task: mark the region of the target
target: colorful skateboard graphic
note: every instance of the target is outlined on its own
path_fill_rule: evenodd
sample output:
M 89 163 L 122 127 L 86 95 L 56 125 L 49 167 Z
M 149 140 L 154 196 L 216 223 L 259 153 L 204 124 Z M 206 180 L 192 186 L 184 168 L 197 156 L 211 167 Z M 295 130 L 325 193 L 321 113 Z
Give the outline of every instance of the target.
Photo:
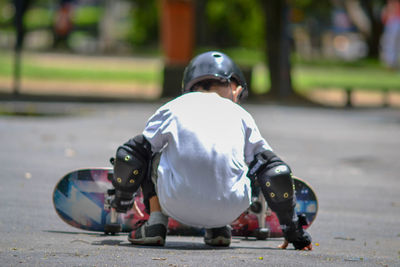
M 125 214 L 120 214 L 112 212 L 108 204 L 110 197 L 108 191 L 113 188 L 110 179 L 112 176 L 112 168 L 89 168 L 73 171 L 65 175 L 57 184 L 53 193 L 53 203 L 57 213 L 63 221 L 72 226 L 84 230 L 102 232 L 108 233 L 127 232 L 131 231 L 140 221 L 148 219 L 148 214 L 144 212 L 143 198 L 139 191 L 135 199 L 138 206 L 142 211 L 145 216 L 144 218 L 137 216 L 132 210 Z M 242 214 L 236 221 L 232 223 L 233 235 L 250 237 L 248 236 L 253 236 L 262 239 L 269 237 L 278 237 L 282 235 L 278 221 L 275 214 L 264 208 L 258 214 L 254 213 L 250 209 Z M 315 219 L 318 208 L 318 204 L 315 194 L 309 185 L 297 178 L 295 179 L 296 193 L 298 204 L 295 210 L 300 214 L 304 214 L 309 223 L 304 228 L 308 227 Z M 204 229 L 185 226 L 170 218 L 168 226 L 168 234 L 173 235 L 204 235 Z M 262 225 L 263 220 L 259 219 L 265 217 L 265 225 Z M 260 202 L 265 204 L 264 199 Z M 257 221 L 261 221 L 260 225 Z
M 141 192 L 138 193 L 135 200 L 139 208 L 144 213 L 144 218 L 139 217 L 131 210 L 124 214 L 117 214 L 117 222 L 120 226 L 119 231 L 109 225 L 116 226 L 112 221 L 113 214 L 107 204 L 108 194 L 108 190 L 112 189 L 112 185 L 110 179 L 112 176 L 112 168 L 90 168 L 73 171 L 65 175 L 57 184 L 53 193 L 53 203 L 57 213 L 63 221 L 72 226 L 84 230 L 111 233 L 121 232 L 130 232 L 140 221 L 148 219 L 149 215 L 144 211 L 145 209 Z M 188 227 L 181 224 L 170 218 L 168 227 L 170 234 L 195 235 L 199 235 L 203 234 L 203 230 L 198 228 Z

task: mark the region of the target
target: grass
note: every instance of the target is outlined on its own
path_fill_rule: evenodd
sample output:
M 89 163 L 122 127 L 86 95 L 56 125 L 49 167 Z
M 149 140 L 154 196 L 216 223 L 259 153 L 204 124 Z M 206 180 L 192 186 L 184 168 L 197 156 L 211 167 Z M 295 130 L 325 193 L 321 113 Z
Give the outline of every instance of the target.
M 366 90 L 376 90 L 389 89 L 400 90 L 400 73 L 396 73 L 388 71 L 382 68 L 368 67 L 329 67 L 325 68 L 316 66 L 298 66 L 294 68 L 293 74 L 295 87 L 305 90 L 316 88 L 354 88 Z
M 316 89 L 333 88 L 352 88 L 364 90 L 380 90 L 387 89 L 400 91 L 400 72 L 389 71 L 382 67 L 381 63 L 377 60 L 365 59 L 351 62 L 338 60 L 326 60 L 322 59 L 305 61 L 300 59 L 294 55 L 292 59 L 292 78 L 294 87 L 299 91 L 304 91 Z M 255 51 L 243 49 L 231 49 L 223 52 L 225 52 L 229 55 L 237 62 L 245 66 L 254 65 L 252 84 L 253 90 L 257 93 L 267 93 L 270 83 L 268 71 L 264 64 L 265 54 L 259 51 Z
M 22 66 L 22 77 L 44 80 L 54 80 L 89 81 L 93 80 L 100 81 L 131 82 L 144 84 L 161 82 L 161 74 L 157 69 L 135 68 L 116 67 L 114 63 L 113 67 L 106 64 L 99 64 L 95 62 L 92 64 L 81 64 L 78 62 L 68 62 L 68 58 L 65 64 L 56 64 L 52 65 L 47 63 L 43 63 L 36 59 L 28 56 L 24 56 Z M 11 77 L 13 72 L 13 63 L 11 55 L 0 54 L 0 77 Z M 90 56 L 87 61 L 90 61 Z
M 350 87 L 358 89 L 369 90 L 378 90 L 387 89 L 400 91 L 400 73 L 392 72 L 388 71 L 375 62 L 363 62 L 349 63 L 325 61 L 319 61 L 315 62 L 299 62 L 293 65 L 292 77 L 294 86 L 297 90 L 302 91 L 325 88 L 346 88 Z M 49 61 L 44 61 L 40 60 L 40 56 L 33 57 L 24 55 L 22 73 L 23 77 L 27 78 L 43 80 L 94 81 L 123 82 L 127 82 L 143 84 L 161 84 L 162 78 L 162 68 L 150 64 L 135 66 L 124 64 L 115 63 L 111 65 L 107 64 L 100 64 L 92 59 L 94 58 L 89 56 L 85 57 L 78 62 L 70 61 L 64 57 L 65 62 Z M 236 51 L 231 51 L 229 54 L 242 65 L 248 65 L 253 64 L 253 81 L 252 79 L 253 90 L 257 93 L 265 93 L 269 85 L 269 78 L 267 69 L 262 62 L 262 54 L 256 53 L 249 54 L 240 50 Z M 13 65 L 12 62 L 12 53 L 6 53 L 2 52 L 0 55 L 0 77 L 11 77 Z
M 133 70 L 116 69 L 112 70 L 96 69 L 89 69 L 77 67 L 48 67 L 32 64 L 28 62 L 23 65 L 22 75 L 27 78 L 60 80 L 70 80 L 79 81 L 86 80 L 109 81 L 117 81 L 126 82 L 130 81 L 138 83 L 148 83 L 157 82 L 159 79 L 159 75 L 153 71 L 145 70 Z M 10 69 L 5 69 L 4 72 L 10 75 L 11 74 Z M 0 66 L 0 74 L 4 69 Z

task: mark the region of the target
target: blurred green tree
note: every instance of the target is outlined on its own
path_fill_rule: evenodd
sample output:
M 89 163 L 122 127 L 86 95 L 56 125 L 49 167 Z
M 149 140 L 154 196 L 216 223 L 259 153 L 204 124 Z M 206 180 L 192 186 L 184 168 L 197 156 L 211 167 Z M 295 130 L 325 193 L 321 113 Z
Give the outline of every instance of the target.
M 15 10 L 13 2 L 9 1 L 0 1 L 0 11 L 1 9 L 0 16 L 0 26 L 3 31 L 6 29 L 9 30 L 13 29 L 14 25 L 13 26 L 13 22 L 15 11 Z
M 131 30 L 129 34 L 129 39 L 133 46 L 137 46 L 154 45 L 158 44 L 159 40 L 159 19 L 158 0 L 132 0 L 133 5 L 132 12 L 132 25 Z
M 197 44 L 204 46 L 214 46 L 223 48 L 239 46 L 249 48 L 258 48 L 263 47 L 265 43 L 264 32 L 264 24 L 265 19 L 261 9 L 261 5 L 258 0 L 232 0 L 228 2 L 216 0 L 195 1 L 197 9 L 196 13 L 197 19 L 197 30 L 202 32 L 201 37 L 197 39 Z M 152 44 L 157 44 L 159 40 L 159 0 L 130 0 L 133 4 L 132 15 L 132 25 L 129 37 L 130 42 L 136 46 L 140 46 Z
M 264 29 L 265 19 L 262 11 L 261 4 L 258 0 L 232 0 L 227 2 L 218 0 L 208 0 L 205 7 L 206 11 L 205 13 L 206 19 L 209 45 L 215 45 L 219 47 L 233 47 L 237 46 L 249 48 L 259 48 L 264 46 L 265 42 L 265 33 Z

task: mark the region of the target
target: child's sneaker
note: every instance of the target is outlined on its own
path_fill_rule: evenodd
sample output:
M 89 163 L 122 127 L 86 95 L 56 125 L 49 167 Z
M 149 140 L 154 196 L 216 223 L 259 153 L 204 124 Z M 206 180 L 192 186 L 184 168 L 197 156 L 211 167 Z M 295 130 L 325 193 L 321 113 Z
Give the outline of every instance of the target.
M 153 224 L 151 225 L 147 222 L 145 223 L 135 230 L 131 231 L 129 235 L 128 236 L 128 240 L 133 244 L 146 245 L 159 246 L 163 246 L 165 243 L 166 236 L 167 230 L 165 225 L 161 224 Z
M 216 246 L 227 247 L 230 245 L 231 241 L 231 230 L 229 226 L 225 226 L 223 227 L 217 228 L 207 229 L 205 234 L 204 239 L 205 244 L 212 246 Z

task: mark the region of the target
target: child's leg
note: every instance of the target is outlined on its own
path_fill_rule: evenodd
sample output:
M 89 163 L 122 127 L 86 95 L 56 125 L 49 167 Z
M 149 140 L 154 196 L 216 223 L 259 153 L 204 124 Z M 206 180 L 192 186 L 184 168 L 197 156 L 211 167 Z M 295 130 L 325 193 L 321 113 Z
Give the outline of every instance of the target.
M 154 196 L 149 199 L 150 211 L 150 213 L 155 212 L 161 212 L 161 205 L 160 207 L 158 196 Z
M 168 225 L 168 217 L 164 214 L 162 212 L 160 204 L 157 196 L 154 196 L 149 199 L 150 211 L 150 216 L 148 222 L 149 225 L 158 224 L 163 224 L 166 228 Z
M 156 191 L 158 176 L 158 175 L 157 171 L 161 155 L 161 153 L 156 153 L 153 157 L 151 161 L 151 164 L 148 176 L 143 182 L 141 186 L 143 194 L 144 202 L 146 210 L 146 212 L 150 214 L 153 212 L 161 212 L 161 208 L 158 197 Z
M 146 210 L 150 215 L 149 219 L 146 223 L 142 225 L 137 229 L 133 231 L 129 234 L 128 239 L 132 244 L 151 245 L 162 246 L 165 242 L 168 223 L 168 217 L 162 213 L 162 211 L 156 191 L 157 176 L 156 178 L 158 164 L 159 160 L 159 156 L 156 155 L 152 161 L 152 165 L 149 177 L 142 183 L 142 189 Z

